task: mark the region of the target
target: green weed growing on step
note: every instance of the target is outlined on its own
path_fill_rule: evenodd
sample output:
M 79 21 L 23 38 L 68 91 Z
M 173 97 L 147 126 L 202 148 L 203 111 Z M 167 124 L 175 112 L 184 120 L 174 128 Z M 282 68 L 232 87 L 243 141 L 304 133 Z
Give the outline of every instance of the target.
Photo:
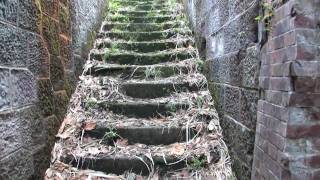
M 200 169 L 206 166 L 207 165 L 207 161 L 203 158 L 195 158 L 190 162 L 192 163 L 188 164 L 192 169 Z
M 87 109 L 95 107 L 97 105 L 97 101 L 95 99 L 89 98 L 91 99 L 86 100 L 85 105 L 85 109 Z
M 177 110 L 177 108 L 175 104 L 170 102 L 167 104 L 166 105 L 166 109 L 167 107 L 168 111 L 172 112 L 176 112 Z
M 197 71 L 202 72 L 203 72 L 204 68 L 204 61 L 200 59 L 197 59 L 196 62 L 196 67 Z
M 202 96 L 197 96 L 196 98 L 197 106 L 199 109 L 203 107 L 204 101 L 204 97 Z
M 118 1 L 110 1 L 109 4 L 109 10 L 114 10 L 112 11 L 118 10 L 121 6 L 120 2 Z
M 117 139 L 121 138 L 119 134 L 118 134 L 114 128 L 109 128 L 105 134 L 102 138 L 99 143 L 102 144 L 107 144 L 114 143 Z

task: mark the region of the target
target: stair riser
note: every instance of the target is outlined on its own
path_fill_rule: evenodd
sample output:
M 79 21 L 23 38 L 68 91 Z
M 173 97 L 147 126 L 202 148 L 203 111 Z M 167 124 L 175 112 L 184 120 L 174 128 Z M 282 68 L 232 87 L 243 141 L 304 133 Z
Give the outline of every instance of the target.
M 200 90 L 200 88 L 195 85 L 189 85 L 188 83 L 180 84 L 173 84 L 168 83 L 164 84 L 123 84 L 121 88 L 124 94 L 131 97 L 136 98 L 145 98 L 143 99 L 149 98 L 153 98 L 166 97 L 171 95 L 172 93 L 177 92 L 177 93 L 182 92 L 192 92 Z
M 109 32 L 107 33 L 101 33 L 97 36 L 100 38 L 103 38 L 108 37 L 112 39 L 119 39 L 135 41 L 151 41 L 155 40 L 166 39 L 171 37 L 177 34 L 176 32 L 158 32 L 142 33 L 138 33 L 130 32 L 132 33 L 118 32 Z M 191 32 L 179 32 L 179 34 L 184 35 L 191 35 Z
M 121 24 L 116 24 L 108 23 L 103 26 L 102 31 L 111 31 L 115 29 L 121 31 L 132 31 L 137 32 L 159 31 L 167 30 L 172 28 L 176 28 L 183 27 L 181 24 L 177 23 L 170 23 L 158 24 L 154 23 L 148 24 L 132 23 L 125 24 L 127 23 Z
M 173 15 L 174 12 L 169 10 L 158 10 L 142 11 L 134 11 L 130 10 L 130 11 L 125 10 L 122 10 L 118 11 L 111 11 L 110 13 L 114 14 L 118 14 L 123 15 L 129 17 L 149 17 L 157 15 L 159 16 L 162 15 Z
M 119 0 L 115 0 L 117 1 L 113 1 L 113 2 L 118 4 L 122 6 L 123 7 L 129 6 L 144 5 L 157 5 L 155 4 L 159 5 L 159 4 L 163 5 L 168 1 L 157 1 L 159 2 L 151 1 L 131 1 L 129 0 L 125 1 Z
M 151 145 L 167 145 L 178 142 L 185 142 L 187 137 L 187 132 L 185 128 L 179 128 L 171 127 L 173 128 L 163 127 L 131 127 L 123 128 L 119 127 L 121 128 L 117 128 L 113 131 L 115 132 L 121 137 L 128 140 L 128 142 L 130 145 L 138 143 L 142 144 Z M 106 133 L 106 132 L 110 132 L 108 128 L 100 127 L 102 128 L 98 127 L 94 130 L 84 132 L 86 136 L 94 137 L 95 138 L 102 139 Z M 188 138 L 189 140 L 194 137 L 196 133 L 194 129 L 189 129 L 188 134 Z
M 145 53 L 150 52 L 163 51 L 168 49 L 172 49 L 186 47 L 187 47 L 193 43 L 190 41 L 183 41 L 178 43 L 176 42 L 163 42 L 137 43 L 123 43 L 109 42 L 97 43 L 96 46 L 99 49 L 109 48 L 123 50 L 139 52 Z
M 111 60 L 110 62 L 113 63 L 111 62 L 122 64 L 144 65 L 150 65 L 167 62 L 171 62 L 176 60 L 180 60 L 192 58 L 192 56 L 188 54 L 184 54 L 183 53 L 175 55 L 167 54 L 166 54 L 159 56 L 151 57 L 153 56 L 145 56 L 135 57 L 131 55 L 124 55 L 126 54 L 121 55 L 117 55 L 113 56 L 111 55 L 109 59 Z M 108 59 L 106 59 L 106 62 L 109 62 Z
M 115 103 L 115 104 L 110 103 L 108 104 L 98 104 L 101 106 L 110 111 L 111 111 L 116 114 L 124 115 L 128 117 L 144 118 L 157 117 L 160 115 L 165 116 L 167 116 L 171 114 L 171 113 L 181 109 L 188 109 L 189 107 L 188 105 L 184 104 L 119 104 Z
M 92 68 L 86 72 L 87 75 L 98 76 L 105 76 L 120 77 L 123 79 L 130 79 L 128 78 L 135 79 L 143 79 L 147 78 L 146 73 L 147 69 L 146 67 L 138 67 L 140 68 L 132 67 L 128 67 L 130 66 L 123 68 L 106 68 L 104 69 L 100 68 L 98 69 Z M 158 78 L 164 78 L 168 77 L 182 73 L 183 74 L 187 74 L 188 72 L 188 68 L 186 67 L 174 67 L 165 66 L 161 67 L 155 67 L 155 72 L 162 72 L 156 76 Z M 149 76 L 148 78 L 150 79 L 154 79 L 156 77 L 154 76 Z
M 135 5 L 128 5 L 125 7 L 131 9 L 129 10 L 144 11 L 160 10 L 168 10 L 169 7 L 165 5 L 153 4 L 137 4 Z
M 130 17 L 118 16 L 115 16 L 111 17 L 107 20 L 114 22 L 118 22 L 125 23 L 123 22 L 138 23 L 161 23 L 172 20 L 172 18 L 171 16 L 167 16 L 149 17 Z
M 142 156 L 143 161 L 135 157 L 113 157 L 113 156 L 94 159 L 92 158 L 79 159 L 77 162 L 71 154 L 69 156 L 62 160 L 66 163 L 71 163 L 72 165 L 81 169 L 89 169 L 103 172 L 113 174 L 120 175 L 125 173 L 129 171 L 138 174 L 146 175 L 146 177 L 150 173 L 145 163 L 147 163 L 150 168 L 152 164 L 146 156 Z M 171 157 L 165 157 L 167 163 L 176 163 L 172 165 L 166 165 L 165 161 L 164 161 L 163 157 L 153 157 L 154 165 L 155 163 L 154 169 L 160 169 L 160 174 L 163 174 L 169 171 L 173 171 L 188 167 L 187 166 L 186 160 L 180 161 L 180 159 Z

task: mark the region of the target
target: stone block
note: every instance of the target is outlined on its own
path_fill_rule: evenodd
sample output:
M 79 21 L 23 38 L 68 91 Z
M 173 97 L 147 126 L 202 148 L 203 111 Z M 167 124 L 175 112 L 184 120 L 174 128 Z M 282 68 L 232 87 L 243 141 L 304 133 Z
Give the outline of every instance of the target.
M 59 0 L 40 0 L 40 5 L 43 13 L 47 14 L 47 15 L 52 17 L 56 19 L 58 19 L 59 4 Z
M 59 19 L 60 33 L 61 33 L 69 37 L 70 37 L 71 33 L 71 20 L 69 4 L 68 3 L 64 3 L 60 2 L 59 5 Z
M 56 140 L 55 136 L 58 132 L 58 130 L 61 124 L 60 122 L 55 115 L 53 115 L 44 119 L 44 126 L 46 130 L 47 134 L 46 135 L 46 142 L 45 146 L 46 146 L 48 152 L 50 153 L 53 146 Z
M 11 101 L 10 83 L 10 77 L 9 79 L 10 73 L 8 69 L 4 69 L 0 68 L 0 110 L 7 109 L 11 107 Z
M 60 57 L 52 56 L 50 56 L 50 79 L 52 84 L 55 91 L 64 90 L 65 76 L 65 70 L 62 61 Z
M 59 56 L 60 54 L 60 46 L 59 25 L 58 21 L 48 16 L 43 16 L 42 27 L 43 37 L 45 40 L 50 54 L 52 55 Z
M 215 37 L 213 41 L 213 44 L 219 44 L 221 50 L 219 51 L 213 52 L 213 57 L 218 56 L 222 54 L 226 54 L 239 51 L 241 49 L 245 49 L 258 41 L 257 39 L 257 35 L 258 29 L 257 24 L 254 19 L 258 14 L 257 15 L 258 9 L 258 5 L 252 7 L 245 13 L 233 20 L 228 22 L 228 24 L 225 24 L 218 32 L 213 34 L 212 36 Z
M 39 16 L 37 13 L 37 8 L 33 0 L 17 0 L 19 1 L 18 22 L 18 26 L 31 31 L 34 32 L 38 32 L 39 30 L 37 24 L 37 19 Z
M 206 15 L 206 18 L 205 23 L 206 21 L 205 28 L 204 27 L 206 37 L 210 36 L 215 33 L 229 20 L 228 5 L 228 0 L 224 0 L 222 1 L 216 1 L 214 5 L 211 9 Z
M 309 107 L 320 107 L 320 93 L 291 93 L 289 97 L 289 104 L 290 106 L 299 107 L 304 107 L 302 108 Z
M 224 102 L 225 114 L 229 115 L 230 116 L 234 119 L 239 120 L 240 118 L 240 89 L 236 87 L 226 86 L 225 89 L 225 93 Z
M 252 131 L 242 126 L 233 119 L 227 116 L 224 116 L 220 123 L 224 131 L 223 132 L 224 138 L 230 151 L 232 151 L 236 153 L 236 157 L 249 167 L 251 167 L 252 162 L 253 158 L 254 143 L 255 139 L 255 135 L 254 131 Z
M 34 172 L 34 166 L 32 157 L 30 154 L 30 152 L 22 148 L 12 154 L 0 160 L 0 179 L 29 179 L 32 175 Z
M 43 39 L 40 36 L 36 35 L 32 35 L 28 36 L 28 61 L 24 62 L 26 63 L 21 65 L 27 67 L 28 67 L 29 70 L 36 76 L 40 78 L 48 78 L 49 76 L 49 53 L 47 49 Z
M 246 12 L 250 7 L 254 3 L 259 3 L 255 0 L 229 0 L 228 6 L 229 12 L 228 10 L 229 14 L 229 18 L 232 19 L 241 13 L 246 13 Z
M 214 101 L 215 107 L 217 111 L 221 118 L 222 114 L 223 116 L 224 110 L 224 92 L 225 86 L 223 84 L 219 84 L 211 82 L 209 82 L 208 85 L 210 87 L 208 87 L 210 91 Z
M 238 180 L 250 180 L 251 174 L 251 166 L 249 166 L 247 165 L 235 156 L 233 156 L 232 161 L 232 169 L 235 174 L 236 175 Z
M 295 61 L 292 63 L 291 70 L 291 75 L 295 77 L 299 76 L 314 77 L 320 77 L 320 62 L 318 61 Z
M 65 74 L 66 72 L 65 83 L 64 88 L 69 98 L 70 96 L 70 99 L 72 95 L 75 90 L 77 84 L 77 80 L 78 80 L 73 71 L 66 71 Z
M 12 26 L 5 24 L 0 22 L 0 35 L 1 39 L 0 48 L 0 58 L 1 56 L 0 63 L 2 65 L 13 65 L 18 66 L 25 65 L 25 63 L 24 63 L 28 58 L 28 53 L 25 52 L 28 48 L 28 43 L 27 38 L 29 34 L 24 32 L 21 30 Z
M 38 92 L 39 104 L 41 108 L 42 114 L 45 116 L 49 116 L 53 114 L 54 108 L 54 98 L 52 86 L 51 81 L 48 79 L 41 79 L 43 80 L 39 80 L 38 83 L 37 88 L 38 86 Z
M 241 83 L 242 87 L 246 87 L 258 89 L 259 79 L 259 68 L 260 64 L 259 55 L 259 51 L 254 45 L 254 47 L 247 48 L 245 57 L 242 61 L 241 59 L 241 71 L 239 76 L 241 77 Z
M 13 0 L 7 1 L 7 0 L 5 1 L 0 1 L 0 18 L 10 22 L 14 24 L 17 22 L 18 16 L 19 7 L 18 0 Z
M 317 122 L 320 120 L 320 108 L 318 107 L 301 108 L 295 107 L 289 107 L 289 119 L 288 124 L 307 124 Z
M 0 65 L 28 68 L 35 76 L 39 76 L 41 77 L 48 76 L 49 72 L 48 64 L 49 60 L 48 59 L 48 55 L 41 38 L 33 33 L 28 32 L 0 22 L 0 35 L 1 39 L 0 48 Z
M 33 132 L 34 126 L 34 121 L 37 121 L 39 119 L 39 115 L 37 113 L 37 109 L 33 106 L 17 110 L 10 112 L 0 113 L 0 140 L 2 145 L 0 147 L 0 159 L 7 155 L 21 148 L 32 149 L 34 144 L 34 140 L 32 138 L 34 133 L 41 133 L 41 129 L 39 132 Z
M 257 103 L 259 99 L 259 92 L 254 90 L 250 90 L 242 89 L 240 92 L 240 117 L 239 122 L 245 126 L 253 131 L 255 131 L 256 122 L 257 118 Z
M 320 36 L 318 34 L 317 30 L 313 29 L 297 29 L 295 30 L 296 34 L 296 39 L 298 44 L 303 44 L 318 45 L 319 47 L 320 43 Z
M 66 113 L 68 104 L 69 102 L 69 98 L 65 91 L 54 92 L 54 103 L 55 111 L 54 113 L 59 121 L 62 122 Z
M 236 86 L 240 86 L 242 77 L 241 70 L 241 60 L 243 59 L 239 58 L 236 54 L 229 54 L 229 55 L 218 57 L 211 60 L 207 60 L 205 67 L 206 66 L 210 66 L 208 67 L 206 72 L 208 72 L 209 76 L 209 80 L 216 82 L 229 84 L 232 85 Z
M 48 167 L 49 169 L 50 161 L 50 156 L 47 155 L 51 153 L 51 148 L 50 148 L 46 146 L 42 146 L 32 153 L 31 156 L 33 157 L 33 161 L 34 167 L 35 167 L 33 175 L 29 178 L 32 179 L 43 179 L 44 175 L 45 177 L 45 172 Z
M 38 101 L 37 94 L 37 85 L 35 77 L 32 75 L 30 71 L 24 70 L 11 70 L 11 84 L 12 102 L 12 106 L 15 107 L 20 107 L 36 103 Z

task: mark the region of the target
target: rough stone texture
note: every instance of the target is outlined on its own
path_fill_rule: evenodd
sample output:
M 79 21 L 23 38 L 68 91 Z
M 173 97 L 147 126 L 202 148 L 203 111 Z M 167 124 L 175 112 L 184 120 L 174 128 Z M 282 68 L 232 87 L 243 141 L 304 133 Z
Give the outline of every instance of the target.
M 319 143 L 320 117 L 319 104 L 320 106 L 319 81 L 319 38 L 315 35 L 320 33 L 319 27 L 320 19 L 320 2 L 315 0 L 290 0 L 283 3 L 275 3 L 274 16 L 272 19 L 272 32 L 269 33 L 266 43 L 262 48 L 261 53 L 261 67 L 259 81 L 262 95 L 259 101 L 257 118 L 258 120 L 256 132 L 252 179 L 299 179 L 314 180 L 320 178 Z
M 224 130 L 224 136 L 230 151 L 233 164 L 233 169 L 236 175 L 240 179 L 250 179 L 253 156 L 254 140 L 254 136 L 257 118 L 257 104 L 259 97 L 259 80 L 260 58 L 259 49 L 256 44 L 258 41 L 258 23 L 253 19 L 258 16 L 259 8 L 258 1 L 254 0 L 247 0 L 243 1 L 237 0 L 204 0 L 200 1 L 184 0 L 185 9 L 195 33 L 197 46 L 205 63 L 204 71 L 209 81 L 209 86 L 215 101 L 216 108 L 220 116 L 222 126 Z
M 50 152 L 53 145 L 58 128 L 65 114 L 69 99 L 75 87 L 78 75 L 82 72 L 82 66 L 87 57 L 87 50 L 90 45 L 85 43 L 91 38 L 96 28 L 95 24 L 99 24 L 102 16 L 101 12 L 104 8 L 105 0 L 89 1 L 49 0 L 1 0 L 0 5 L 0 128 L 0 179 L 42 179 L 44 171 L 49 165 Z

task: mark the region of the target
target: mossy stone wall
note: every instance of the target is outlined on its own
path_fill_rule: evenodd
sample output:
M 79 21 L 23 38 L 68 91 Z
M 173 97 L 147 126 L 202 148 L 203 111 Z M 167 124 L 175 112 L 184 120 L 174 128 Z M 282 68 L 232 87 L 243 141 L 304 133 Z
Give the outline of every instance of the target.
M 74 90 L 89 50 L 92 43 L 88 43 L 101 21 L 105 4 L 105 0 L 90 1 L 86 0 L 1 0 L 0 5 L 0 179 L 43 179 L 44 170 L 49 166 L 51 150 L 58 129 L 63 119 L 71 96 Z

